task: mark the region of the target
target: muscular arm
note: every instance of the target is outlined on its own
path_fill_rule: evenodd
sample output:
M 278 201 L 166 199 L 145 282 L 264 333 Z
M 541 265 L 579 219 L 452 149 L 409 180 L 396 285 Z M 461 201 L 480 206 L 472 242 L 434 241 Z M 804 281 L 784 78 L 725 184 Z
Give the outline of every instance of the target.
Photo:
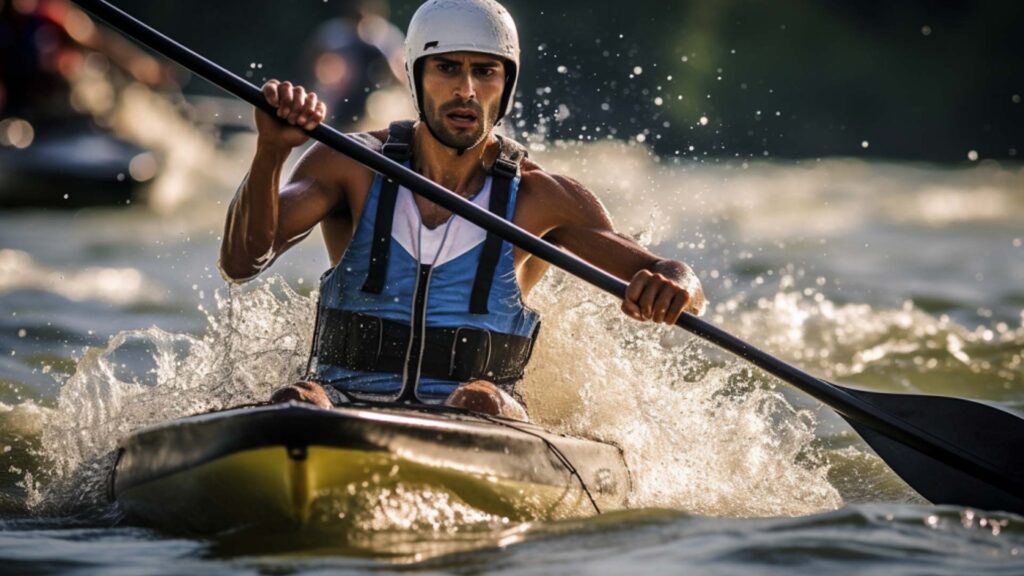
M 343 195 L 335 167 L 330 161 L 336 154 L 319 145 L 312 147 L 301 159 L 287 184 L 282 188 L 280 182 L 284 164 L 293 148 L 308 140 L 306 134 L 294 126 L 310 129 L 323 120 L 326 110 L 316 96 L 286 82 L 270 81 L 262 88 L 267 101 L 278 109 L 277 120 L 262 111 L 256 110 L 256 121 L 259 134 L 257 148 L 250 169 L 229 206 L 221 248 L 220 267 L 227 280 L 245 281 L 259 274 L 280 254 L 300 240 L 332 210 L 337 208 Z
M 704 295 L 699 280 L 688 265 L 682 262 L 658 257 L 627 237 L 615 231 L 607 211 L 593 194 L 578 182 L 566 177 L 543 174 L 540 179 L 551 195 L 548 210 L 554 220 L 545 234 L 547 238 L 591 263 L 630 283 L 622 307 L 625 313 L 637 319 L 673 324 L 682 311 L 701 314 L 705 307 Z
M 221 269 L 229 279 L 240 282 L 253 278 L 265 269 L 281 254 L 309 234 L 312 229 L 332 211 L 344 208 L 343 184 L 337 174 L 339 167 L 331 162 L 341 156 L 317 144 L 302 157 L 285 185 L 280 187 L 280 178 L 287 151 L 258 147 L 249 172 L 229 205 L 221 249 Z

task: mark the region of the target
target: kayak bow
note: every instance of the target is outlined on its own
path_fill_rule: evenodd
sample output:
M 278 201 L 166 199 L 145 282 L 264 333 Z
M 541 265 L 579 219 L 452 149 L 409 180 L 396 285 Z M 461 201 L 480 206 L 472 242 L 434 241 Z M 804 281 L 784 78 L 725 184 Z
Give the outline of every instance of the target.
M 451 409 L 384 405 L 355 405 L 326 410 L 295 403 L 228 410 L 189 417 L 137 431 L 121 442 L 111 481 L 113 498 L 132 519 L 172 532 L 214 534 L 241 529 L 344 528 L 345 511 L 357 511 L 367 490 L 404 488 L 444 494 L 485 513 L 517 521 L 575 517 L 623 507 L 631 482 L 620 449 L 610 444 L 555 434 L 527 423 Z

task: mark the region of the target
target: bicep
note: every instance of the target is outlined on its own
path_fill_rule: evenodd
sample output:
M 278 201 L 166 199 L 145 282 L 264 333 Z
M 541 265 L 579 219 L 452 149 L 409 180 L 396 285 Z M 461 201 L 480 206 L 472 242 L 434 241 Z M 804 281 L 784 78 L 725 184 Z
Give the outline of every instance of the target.
M 334 177 L 334 171 L 324 151 L 315 146 L 303 155 L 285 184 L 280 190 L 279 201 L 278 228 L 275 243 L 275 252 L 280 253 L 307 236 L 317 224 L 333 212 L 344 208 L 343 182 Z

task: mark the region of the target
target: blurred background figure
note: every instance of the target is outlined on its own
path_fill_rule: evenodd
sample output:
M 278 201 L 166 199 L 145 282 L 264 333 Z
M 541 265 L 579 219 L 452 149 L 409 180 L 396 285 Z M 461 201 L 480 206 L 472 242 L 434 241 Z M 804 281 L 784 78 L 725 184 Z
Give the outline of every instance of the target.
M 16 0 L 0 4 L 0 115 L 7 116 L 15 115 L 36 121 L 36 116 L 66 113 L 69 109 L 67 76 L 80 58 L 74 41 L 50 11 L 44 11 L 38 2 Z
M 94 55 L 115 66 L 126 79 L 142 83 L 153 88 L 172 89 L 178 86 L 169 68 L 119 35 L 98 28 L 88 15 L 64 0 L 0 0 L 0 115 L 18 115 L 33 119 L 62 118 L 82 112 L 78 106 L 73 106 L 70 97 L 72 80 L 91 64 L 89 57 Z
M 341 129 L 352 129 L 370 119 L 378 124 L 394 117 L 394 106 L 400 102 L 394 96 L 407 100 L 403 87 L 405 80 L 402 48 L 404 39 L 402 31 L 388 20 L 388 9 L 385 0 L 356 0 L 343 6 L 340 15 L 324 22 L 314 32 L 303 57 L 303 68 L 307 69 L 307 78 L 318 94 L 327 104 L 333 125 Z
M 63 0 L 0 0 L 0 181 L 0 207 L 72 207 L 129 203 L 157 173 L 157 162 L 151 153 L 111 132 L 107 115 L 113 110 L 119 93 L 126 85 L 137 83 L 164 91 L 178 88 L 172 70 L 118 35 L 99 29 L 88 15 Z

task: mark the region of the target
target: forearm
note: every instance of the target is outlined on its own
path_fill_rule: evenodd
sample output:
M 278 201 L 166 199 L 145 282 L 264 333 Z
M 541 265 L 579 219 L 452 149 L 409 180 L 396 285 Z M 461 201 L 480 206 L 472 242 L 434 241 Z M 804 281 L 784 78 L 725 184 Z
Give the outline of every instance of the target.
M 275 257 L 279 225 L 279 195 L 281 174 L 290 149 L 259 144 L 250 169 L 231 202 L 228 209 L 220 256 L 220 265 L 224 275 L 233 280 L 246 280 L 261 272 Z

